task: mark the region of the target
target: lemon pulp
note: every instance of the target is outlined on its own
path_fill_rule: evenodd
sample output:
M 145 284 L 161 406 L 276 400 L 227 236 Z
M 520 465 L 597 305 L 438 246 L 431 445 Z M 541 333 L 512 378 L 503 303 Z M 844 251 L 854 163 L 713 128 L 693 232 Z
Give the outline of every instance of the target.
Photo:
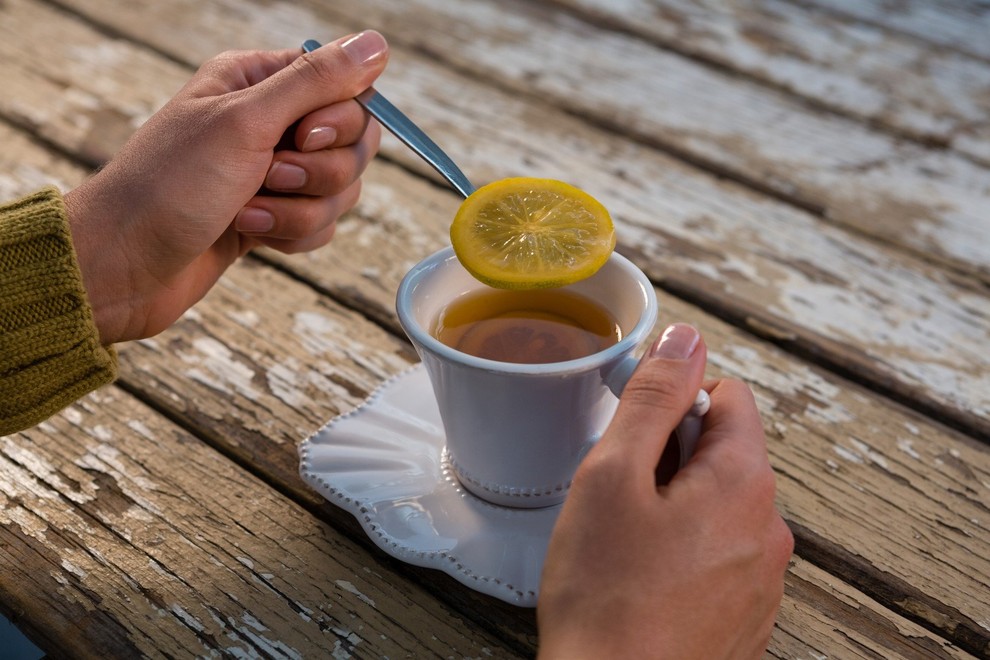
M 474 277 L 495 288 L 526 289 L 560 287 L 591 276 L 606 262 L 615 245 L 614 227 L 608 211 L 594 197 L 571 185 L 557 180 L 526 177 L 518 177 L 496 181 L 478 189 L 463 202 L 455 216 L 450 232 L 452 245 L 460 262 Z

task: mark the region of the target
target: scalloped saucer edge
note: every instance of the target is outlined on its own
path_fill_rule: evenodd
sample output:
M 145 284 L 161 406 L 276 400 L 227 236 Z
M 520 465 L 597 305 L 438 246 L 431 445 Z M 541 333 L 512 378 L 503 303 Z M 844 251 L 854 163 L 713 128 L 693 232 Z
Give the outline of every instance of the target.
M 299 445 L 300 473 L 304 481 L 329 501 L 355 516 L 371 540 L 384 552 L 407 563 L 442 570 L 470 588 L 522 607 L 535 607 L 546 546 L 561 505 L 537 509 L 520 509 L 492 505 L 466 491 L 453 474 L 446 457 L 444 433 L 431 386 L 421 363 L 385 380 L 358 408 L 338 416 Z

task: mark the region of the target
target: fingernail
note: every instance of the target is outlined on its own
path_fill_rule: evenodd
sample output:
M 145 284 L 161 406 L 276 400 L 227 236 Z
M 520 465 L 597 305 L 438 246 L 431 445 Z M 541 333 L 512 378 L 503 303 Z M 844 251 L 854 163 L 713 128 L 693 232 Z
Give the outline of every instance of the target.
M 387 50 L 387 43 L 381 34 L 373 30 L 366 30 L 348 39 L 341 43 L 341 48 L 351 61 L 356 64 L 364 64 L 382 55 Z
M 337 132 L 335 128 L 328 126 L 316 127 L 309 131 L 300 149 L 305 152 L 319 150 L 328 147 L 334 143 L 337 136 Z
M 263 233 L 271 230 L 274 226 L 274 216 L 266 210 L 253 207 L 244 207 L 238 214 L 235 219 L 235 229 L 241 232 L 248 233 Z
M 699 345 L 701 336 L 697 329 L 688 324 L 678 323 L 668 327 L 654 343 L 650 350 L 650 356 L 667 359 L 685 360 L 691 357 Z
M 265 181 L 265 186 L 273 190 L 292 190 L 300 188 L 306 183 L 308 176 L 304 169 L 293 164 L 282 162 L 276 162 L 271 167 Z

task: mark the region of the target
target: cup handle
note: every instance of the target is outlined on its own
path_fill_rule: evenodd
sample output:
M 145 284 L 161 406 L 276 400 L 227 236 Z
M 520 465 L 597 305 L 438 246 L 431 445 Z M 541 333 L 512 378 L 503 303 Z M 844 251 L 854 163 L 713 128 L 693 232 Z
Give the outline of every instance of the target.
M 691 408 L 675 429 L 673 436 L 678 440 L 680 452 L 680 460 L 679 467 L 684 467 L 693 454 L 700 438 L 703 418 L 710 408 L 710 398 L 706 390 L 700 389 Z M 639 363 L 639 359 L 630 354 L 604 375 L 605 383 L 616 397 L 620 397 L 627 383 Z

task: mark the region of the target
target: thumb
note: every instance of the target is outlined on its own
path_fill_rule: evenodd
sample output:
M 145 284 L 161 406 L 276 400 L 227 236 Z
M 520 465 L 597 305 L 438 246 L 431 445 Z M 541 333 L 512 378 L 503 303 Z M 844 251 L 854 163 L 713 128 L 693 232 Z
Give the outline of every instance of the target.
M 384 37 L 374 29 L 339 39 L 298 57 L 285 67 L 247 90 L 275 123 L 286 126 L 315 110 L 356 96 L 369 87 L 384 69 L 388 58 L 388 46 Z
M 641 473 L 649 477 L 651 486 L 655 483 L 655 471 L 671 434 L 691 407 L 702 384 L 707 354 L 703 339 L 695 328 L 686 324 L 674 324 L 667 328 L 649 349 L 623 391 L 617 411 L 609 427 L 596 448 L 602 451 L 617 452 L 634 464 L 649 467 Z

